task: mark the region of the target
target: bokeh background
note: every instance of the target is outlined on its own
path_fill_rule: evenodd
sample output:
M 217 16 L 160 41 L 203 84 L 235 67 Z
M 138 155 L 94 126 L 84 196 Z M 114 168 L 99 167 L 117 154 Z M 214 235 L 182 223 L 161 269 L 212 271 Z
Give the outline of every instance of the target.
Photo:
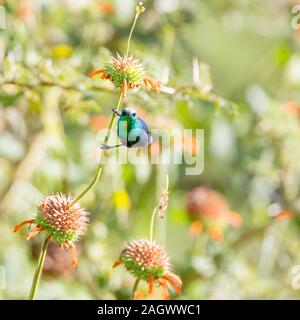
M 143 61 L 149 73 L 174 90 L 156 94 L 140 91 L 127 97 L 127 102 L 139 111 L 152 128 L 205 128 L 205 170 L 200 176 L 187 176 L 183 165 L 107 165 L 102 180 L 80 203 L 90 211 L 91 222 L 87 233 L 78 244 L 80 259 L 78 270 L 69 267 L 70 255 L 51 244 L 38 294 L 39 299 L 126 299 L 130 297 L 134 279 L 121 267 L 112 270 L 112 264 L 118 257 L 123 243 L 132 238 L 147 236 L 152 211 L 158 200 L 168 172 L 170 179 L 169 207 L 164 219 L 158 220 L 157 239 L 169 252 L 175 272 L 180 275 L 184 283 L 182 295 L 177 299 L 295 299 L 300 298 L 300 206 L 299 198 L 300 168 L 300 32 L 292 28 L 292 7 L 299 1 L 277 0 L 205 0 L 146 0 L 146 11 L 138 22 L 131 49 L 135 56 Z M 97 165 L 96 154 L 99 143 L 96 132 L 105 127 L 116 97 L 109 82 L 88 79 L 87 72 L 98 67 L 112 54 L 124 51 L 135 8 L 134 0 L 51 0 L 0 1 L 6 12 L 6 30 L 0 30 L 0 234 L 0 264 L 6 271 L 6 288 L 0 291 L 0 299 L 25 299 L 29 291 L 42 236 L 27 242 L 23 240 L 26 230 L 17 235 L 12 233 L 13 225 L 35 215 L 36 206 L 44 195 L 60 191 L 78 194 L 94 174 Z M 196 224 L 189 213 L 195 206 L 200 216 Z M 223 207 L 235 212 L 235 220 L 228 219 Z M 206 203 L 203 209 L 193 202 L 202 197 Z M 221 193 L 224 198 L 208 191 L 200 186 Z M 145 284 L 140 287 L 147 299 Z M 158 289 L 153 297 L 162 298 Z M 205 218 L 201 217 L 201 210 L 206 212 Z

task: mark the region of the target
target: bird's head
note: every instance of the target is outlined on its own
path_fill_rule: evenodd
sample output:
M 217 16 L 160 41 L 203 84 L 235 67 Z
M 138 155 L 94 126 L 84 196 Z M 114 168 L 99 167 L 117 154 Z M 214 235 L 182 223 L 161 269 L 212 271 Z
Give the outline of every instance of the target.
M 122 111 L 121 116 L 125 117 L 136 118 L 136 111 L 134 109 L 130 108 L 124 108 Z

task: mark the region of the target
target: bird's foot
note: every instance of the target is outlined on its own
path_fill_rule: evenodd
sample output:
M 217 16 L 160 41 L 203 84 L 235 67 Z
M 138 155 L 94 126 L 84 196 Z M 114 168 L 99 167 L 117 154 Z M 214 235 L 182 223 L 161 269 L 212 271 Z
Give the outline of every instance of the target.
M 100 147 L 102 150 L 108 150 L 112 148 L 112 147 L 105 144 L 101 144 Z
M 100 147 L 101 149 L 106 150 L 107 150 L 120 147 L 121 145 L 122 147 L 122 144 L 111 146 L 110 146 L 106 144 L 101 144 Z
M 121 116 L 121 113 L 119 112 L 114 108 L 112 110 L 113 114 L 115 114 L 117 116 Z

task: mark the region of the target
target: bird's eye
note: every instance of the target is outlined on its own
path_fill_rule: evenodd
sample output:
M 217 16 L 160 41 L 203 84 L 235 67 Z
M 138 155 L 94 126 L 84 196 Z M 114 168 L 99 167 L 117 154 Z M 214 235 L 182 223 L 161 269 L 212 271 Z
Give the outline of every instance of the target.
M 131 114 L 133 115 L 131 116 L 134 116 L 135 118 L 136 114 L 135 112 Z

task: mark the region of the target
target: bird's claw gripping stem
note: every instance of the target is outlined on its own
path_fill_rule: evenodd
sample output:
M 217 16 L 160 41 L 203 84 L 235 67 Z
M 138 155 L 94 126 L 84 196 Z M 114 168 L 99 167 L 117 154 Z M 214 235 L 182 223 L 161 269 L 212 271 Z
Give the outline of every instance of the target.
M 101 144 L 100 147 L 101 149 L 106 150 L 107 150 L 120 147 L 121 145 L 122 147 L 122 144 L 111 146 L 110 146 L 106 144 Z
M 105 144 L 101 144 L 100 147 L 102 150 L 107 150 L 111 148 L 111 147 Z
M 113 107 L 112 112 L 117 116 L 121 116 L 121 113 L 119 112 L 114 108 Z

